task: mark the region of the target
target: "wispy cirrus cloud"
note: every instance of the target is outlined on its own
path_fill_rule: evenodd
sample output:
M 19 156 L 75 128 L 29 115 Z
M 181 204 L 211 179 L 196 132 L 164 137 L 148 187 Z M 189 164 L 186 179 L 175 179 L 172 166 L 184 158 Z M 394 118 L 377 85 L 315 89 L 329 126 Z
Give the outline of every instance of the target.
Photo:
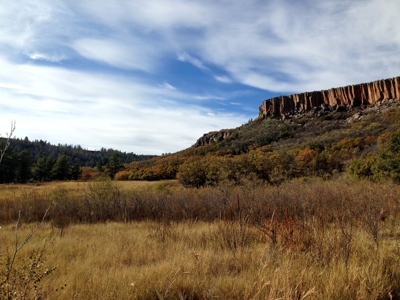
M 160 88 L 161 87 L 165 89 L 173 91 L 177 89 L 176 88 L 170 84 L 166 82 L 162 83 L 164 84 L 160 84 Z
M 192 56 L 187 53 L 179 53 L 177 57 L 178 60 L 183 62 L 187 62 L 195 66 L 200 69 L 206 70 L 208 69 L 201 60 L 198 59 Z
M 181 93 L 167 83 L 154 86 L 139 78 L 134 82 L 121 76 L 104 74 L 92 74 L 88 72 L 32 65 L 15 66 L 0 59 L 0 109 L 7 118 L 2 118 L 0 125 L 4 128 L 8 128 L 10 120 L 17 120 L 17 136 L 27 136 L 31 139 L 43 139 L 54 143 L 81 144 L 84 148 L 99 149 L 105 146 L 130 152 L 156 154 L 177 151 L 191 146 L 200 135 L 218 126 L 224 127 L 227 123 L 232 127 L 241 122 L 243 117 L 226 113 L 213 112 L 214 117 L 209 116 L 210 110 L 197 105 L 185 103 L 184 99 L 196 97 L 193 95 Z M 9 70 L 15 70 L 10 76 Z M 16 76 L 17 71 L 20 75 Z
M 111 39 L 79 39 L 73 43 L 72 48 L 79 53 L 79 55 L 88 59 L 97 61 L 111 65 L 111 66 L 123 69 L 135 69 L 150 72 L 154 69 L 157 64 L 158 54 L 156 49 L 151 45 L 144 44 L 139 40 L 131 40 L 128 42 L 123 42 Z
M 215 79 L 220 82 L 228 84 L 230 84 L 234 81 L 232 79 L 226 76 L 214 76 Z
M 26 54 L 30 59 L 35 60 L 42 60 L 52 62 L 56 62 L 58 63 L 68 58 L 67 57 L 67 56 L 63 54 L 60 55 L 56 54 L 48 54 L 37 52 L 32 52 L 34 53 Z
M 246 15 L 218 30 L 209 29 L 200 52 L 212 63 L 228 71 L 235 80 L 254 87 L 275 91 L 303 91 L 326 88 L 399 75 L 399 58 L 393 57 L 400 48 L 399 32 L 400 26 L 393 13 L 395 7 L 400 8 L 400 3 L 393 1 L 384 6 L 378 1 L 371 1 L 326 1 L 322 2 L 314 1 L 301 2 L 283 1 L 270 1 L 254 10 L 248 10 Z M 377 10 L 385 21 L 379 24 L 373 20 Z

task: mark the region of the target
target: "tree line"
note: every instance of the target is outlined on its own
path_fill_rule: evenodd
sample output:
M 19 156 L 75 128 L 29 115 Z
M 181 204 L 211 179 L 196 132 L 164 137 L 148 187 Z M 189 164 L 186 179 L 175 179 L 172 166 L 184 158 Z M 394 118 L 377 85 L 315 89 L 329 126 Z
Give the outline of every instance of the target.
M 14 152 L 15 147 L 12 147 L 13 140 L 6 147 L 8 141 L 4 139 L 0 143 L 0 149 L 5 149 L 2 152 L 2 160 L 0 166 L 0 183 L 26 183 L 31 181 L 78 180 L 82 173 L 82 163 L 78 157 L 70 156 L 65 153 L 60 153 L 55 159 L 53 155 L 43 155 L 35 161 L 36 152 L 31 152 L 25 149 L 18 152 Z M 117 151 L 104 151 L 103 155 L 107 152 L 110 156 L 104 155 L 104 159 L 99 159 L 96 164 L 98 169 L 110 176 L 110 178 L 114 178 L 115 174 L 124 167 L 124 161 L 127 157 Z
M 30 153 L 32 162 L 34 164 L 43 157 L 48 157 L 56 161 L 61 154 L 66 154 L 74 164 L 77 159 L 81 167 L 85 166 L 90 167 L 95 167 L 100 160 L 104 166 L 108 163 L 111 157 L 114 153 L 118 153 L 120 158 L 123 163 L 129 163 L 135 161 L 147 160 L 155 156 L 151 155 L 139 155 L 132 152 L 127 153 L 109 148 L 110 149 L 103 148 L 95 151 L 84 149 L 79 145 L 71 145 L 63 144 L 53 145 L 46 141 L 38 140 L 30 141 L 27 136 L 23 139 L 15 138 L 10 140 L 9 148 L 15 153 L 20 153 L 21 151 L 26 150 Z M 5 142 L 6 138 L 0 138 L 0 142 Z

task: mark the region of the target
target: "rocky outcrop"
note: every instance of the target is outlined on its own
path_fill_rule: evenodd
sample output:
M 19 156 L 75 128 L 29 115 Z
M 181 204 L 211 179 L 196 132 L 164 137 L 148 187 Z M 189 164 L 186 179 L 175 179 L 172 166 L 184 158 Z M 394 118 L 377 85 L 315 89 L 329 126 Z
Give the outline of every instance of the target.
M 205 146 L 212 144 L 216 142 L 221 141 L 225 139 L 230 136 L 235 129 L 227 129 L 216 132 L 216 131 L 205 134 L 200 138 L 197 141 L 194 146 L 194 147 Z
M 265 100 L 259 108 L 259 118 L 272 117 L 281 118 L 311 110 L 316 107 L 326 109 L 329 107 L 335 107 L 338 109 L 346 107 L 346 109 L 362 105 L 378 105 L 390 99 L 400 99 L 400 77 L 388 79 L 337 88 L 333 88 L 328 90 L 316 91 L 277 97 Z

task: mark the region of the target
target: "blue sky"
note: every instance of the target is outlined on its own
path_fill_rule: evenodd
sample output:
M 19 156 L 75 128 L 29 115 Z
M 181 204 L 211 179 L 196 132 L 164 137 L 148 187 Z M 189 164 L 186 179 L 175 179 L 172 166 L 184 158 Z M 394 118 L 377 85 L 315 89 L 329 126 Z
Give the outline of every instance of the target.
M 118 0 L 114 1 L 92 0 L 0 0 L 0 129 L 3 134 L 9 130 L 11 119 L 17 122 L 16 136 L 21 138 L 42 139 L 54 144 L 71 144 L 94 150 L 103 147 L 141 154 L 158 154 L 178 151 L 189 147 L 206 132 L 239 126 L 258 115 L 258 107 L 264 99 L 279 95 L 318 90 L 392 77 L 400 76 L 400 23 L 398 18 L 400 0 L 307 0 L 303 1 L 283 0 L 248 1 L 236 0 L 146 0 Z

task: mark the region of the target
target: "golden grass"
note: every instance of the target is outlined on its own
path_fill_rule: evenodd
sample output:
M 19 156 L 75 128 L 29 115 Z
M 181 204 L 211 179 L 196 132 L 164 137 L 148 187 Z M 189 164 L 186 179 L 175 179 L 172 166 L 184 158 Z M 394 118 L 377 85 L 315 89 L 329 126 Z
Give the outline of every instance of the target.
M 50 299 L 388 299 L 399 282 L 394 280 L 398 273 L 397 267 L 400 263 L 399 241 L 392 237 L 386 239 L 379 251 L 375 248 L 372 240 L 362 231 L 355 232 L 352 254 L 347 267 L 340 255 L 340 250 L 336 249 L 327 254 L 332 256 L 329 265 L 313 260 L 308 252 L 297 252 L 268 244 L 256 229 L 248 227 L 248 233 L 251 237 L 246 244 L 233 249 L 224 244 L 224 227 L 236 227 L 238 224 L 220 221 L 210 223 L 198 222 L 163 223 L 143 222 L 126 224 L 120 223 L 111 223 L 91 225 L 71 225 L 62 237 L 48 224 L 39 231 L 26 247 L 21 255 L 25 255 L 33 249 L 40 247 L 45 239 L 52 242 L 46 251 L 48 268 L 57 266 L 57 270 L 46 278 L 44 285 Z M 14 227 L 10 225 L 2 228 L 0 236 L 1 245 L 12 245 L 14 234 Z M 20 230 L 20 235 L 25 236 L 33 225 L 24 225 Z M 387 270 L 393 268 L 393 274 Z
M 41 195 L 46 195 L 58 189 L 65 189 L 73 194 L 77 194 L 81 193 L 85 191 L 90 182 L 69 181 L 71 182 L 49 182 L 26 184 L 0 184 L 0 200 L 11 199 L 19 198 L 25 194 L 35 193 Z M 165 186 L 170 187 L 178 188 L 181 186 L 177 180 L 165 180 L 163 181 L 121 181 L 117 184 L 124 190 L 134 190 L 149 189 L 154 188 L 161 184 Z
M 73 219 L 64 227 L 57 227 L 56 209 L 49 216 L 52 220 L 36 233 L 20 254 L 20 258 L 28 257 L 30 252 L 43 246 L 44 240 L 48 240 L 45 267 L 57 269 L 40 283 L 50 299 L 400 299 L 400 215 L 399 186 L 391 184 L 375 184 L 367 182 L 304 182 L 297 180 L 279 187 L 252 187 L 182 190 L 172 183 L 154 183 L 138 187 L 137 183 L 128 182 L 123 187 L 124 192 L 137 187 L 139 192 L 110 194 L 121 198 L 102 199 L 93 197 L 91 201 L 111 201 L 111 204 L 129 202 L 132 215 L 129 222 L 78 223 L 78 219 Z M 7 223 L 0 231 L 0 252 L 5 256 L 12 251 L 15 234 L 14 224 Z M 59 212 L 72 213 L 82 200 L 61 193 L 56 200 L 67 207 Z M 18 232 L 21 239 L 36 225 L 24 223 Z M 64 187 L 87 188 L 83 185 L 67 183 Z M 153 207 L 165 210 L 155 218 Z M 135 213 L 143 214 L 143 218 L 136 218 Z M 20 259 L 16 262 L 23 265 L 26 261 Z M 48 201 L 42 197 L 36 201 Z M 114 185 L 103 185 L 112 189 Z

